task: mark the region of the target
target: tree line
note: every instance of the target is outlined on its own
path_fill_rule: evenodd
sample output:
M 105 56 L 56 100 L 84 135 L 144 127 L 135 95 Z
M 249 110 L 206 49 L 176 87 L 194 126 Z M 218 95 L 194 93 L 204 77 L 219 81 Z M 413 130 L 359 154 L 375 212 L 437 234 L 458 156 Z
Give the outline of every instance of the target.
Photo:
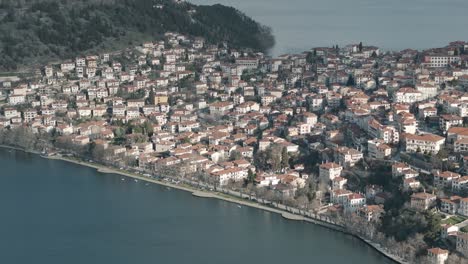
M 151 0 L 83 0 L 79 1 L 42 0 L 38 1 L 0 1 L 0 59 L 1 63 L 0 68 L 4 70 L 11 70 L 23 65 L 33 63 L 37 60 L 46 61 L 52 59 L 64 59 L 73 57 L 91 50 L 97 51 L 111 47 L 123 47 L 147 40 L 160 38 L 163 33 L 171 31 L 194 36 L 199 36 L 214 44 L 226 41 L 236 48 L 249 48 L 259 51 L 266 51 L 274 45 L 274 39 L 269 28 L 261 25 L 233 8 L 220 5 L 208 6 L 197 6 L 187 3 L 181 5 L 168 0 L 160 0 L 156 2 Z M 164 9 L 155 8 L 156 3 L 164 4 Z M 189 10 L 196 10 L 195 14 L 189 14 Z

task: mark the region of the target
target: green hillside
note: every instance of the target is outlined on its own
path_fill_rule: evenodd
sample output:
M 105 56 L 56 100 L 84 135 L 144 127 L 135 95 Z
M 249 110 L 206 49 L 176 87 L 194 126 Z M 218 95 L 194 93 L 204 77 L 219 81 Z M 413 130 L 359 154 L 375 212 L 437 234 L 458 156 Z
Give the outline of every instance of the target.
M 155 39 L 165 32 L 172 31 L 195 36 L 200 36 L 212 43 L 223 41 L 228 41 L 232 47 L 243 47 L 265 52 L 274 45 L 274 39 L 269 28 L 261 25 L 233 8 L 220 5 L 206 6 L 198 6 L 188 3 L 177 3 L 172 0 L 0 0 L 0 70 L 13 70 L 23 65 L 30 65 L 36 63 L 73 57 L 84 52 L 115 49 L 134 44 L 141 41 Z

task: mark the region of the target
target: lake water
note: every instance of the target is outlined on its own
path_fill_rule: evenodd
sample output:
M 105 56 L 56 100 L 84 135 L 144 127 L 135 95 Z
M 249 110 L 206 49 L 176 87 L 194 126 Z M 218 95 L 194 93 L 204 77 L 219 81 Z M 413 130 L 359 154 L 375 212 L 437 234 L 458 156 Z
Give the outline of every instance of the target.
M 237 8 L 261 23 L 269 26 L 273 29 L 277 44 L 272 53 L 276 55 L 287 53 L 301 52 L 317 46 L 331 46 L 337 44 L 342 45 L 361 42 L 371 45 L 376 45 L 386 50 L 398 50 L 408 48 L 421 49 L 444 46 L 450 41 L 457 40 L 468 40 L 468 1 L 464 0 L 287 0 L 190 0 L 197 4 L 210 4 L 219 3 Z
M 373 263 L 392 263 L 355 238 L 314 225 L 289 221 L 278 215 L 217 200 L 196 198 L 189 193 L 129 179 L 122 180 L 121 176 L 98 173 L 93 169 L 61 161 L 44 159 L 36 155 L 0 149 L 0 263 L 24 264 L 37 263 L 57 264 L 110 263 L 116 264 L 175 263 L 191 263 L 195 264 L 222 263 L 318 263 L 337 264 L 346 263 L 375 264 Z

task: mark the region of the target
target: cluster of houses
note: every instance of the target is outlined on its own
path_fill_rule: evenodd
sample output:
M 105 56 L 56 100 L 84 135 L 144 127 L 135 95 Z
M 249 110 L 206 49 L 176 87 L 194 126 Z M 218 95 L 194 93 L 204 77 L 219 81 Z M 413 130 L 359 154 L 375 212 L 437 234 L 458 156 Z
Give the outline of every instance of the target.
M 327 185 L 324 196 L 330 209 L 354 214 L 373 222 L 384 212 L 383 203 L 392 196 L 379 185 L 366 186 L 365 191 L 348 187 L 347 172 L 371 159 L 391 163 L 392 177 L 402 179 L 402 189 L 411 193 L 410 206 L 416 210 L 431 210 L 439 203 L 438 210 L 448 215 L 468 216 L 468 176 L 462 176 L 468 163 L 468 128 L 464 127 L 468 112 L 468 43 L 459 41 L 442 48 L 423 51 L 407 50 L 383 53 L 376 47 L 359 44 L 331 48 L 321 47 L 299 54 L 288 54 L 273 58 L 248 50 L 232 49 L 226 43 L 211 45 L 202 39 L 167 32 L 164 39 L 113 53 L 85 56 L 41 68 L 29 82 L 2 82 L 0 96 L 4 101 L 0 118 L 0 129 L 29 128 L 35 133 L 52 131 L 77 146 L 92 145 L 102 151 L 106 160 L 123 165 L 129 160 L 142 171 L 165 167 L 177 167 L 181 174 L 202 172 L 219 185 L 242 181 L 254 173 L 256 186 L 269 188 L 285 196 L 293 197 L 298 189 L 304 187 L 311 175 Z M 432 188 L 443 192 L 426 192 L 419 176 L 423 168 L 401 161 L 400 154 L 437 156 L 442 151 L 450 154 L 446 161 L 461 165 L 451 170 L 428 172 L 434 180 Z M 320 158 L 318 171 L 307 171 L 304 164 L 289 160 L 286 167 L 276 170 L 263 170 L 255 163 L 257 154 L 273 149 L 288 153 L 288 157 L 298 157 L 311 152 L 318 152 Z M 458 251 L 468 255 L 468 235 L 456 226 L 444 226 L 445 236 L 455 238 Z M 441 249 L 429 249 L 429 256 L 443 264 L 449 251 Z M 134 127 L 122 132 L 121 127 Z

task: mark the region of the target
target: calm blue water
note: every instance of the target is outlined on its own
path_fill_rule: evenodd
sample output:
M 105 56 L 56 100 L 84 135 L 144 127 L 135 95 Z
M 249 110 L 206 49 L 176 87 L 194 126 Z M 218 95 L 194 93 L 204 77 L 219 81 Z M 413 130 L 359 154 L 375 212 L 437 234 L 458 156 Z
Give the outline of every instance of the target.
M 195 198 L 189 193 L 127 179 L 123 182 L 120 176 L 101 174 L 92 169 L 64 162 L 44 159 L 34 155 L 16 151 L 9 152 L 0 148 L 0 263 L 23 264 L 38 263 L 42 264 L 125 263 L 201 263 L 282 263 L 391 263 L 357 239 L 313 225 L 288 221 L 275 214 L 245 207 L 239 208 L 235 205 L 223 201 Z
M 287 0 L 189 0 L 197 4 L 210 4 L 219 3 L 235 7 L 263 24 L 271 26 L 277 41 L 277 45 L 273 50 L 274 55 L 285 53 L 300 52 L 318 46 L 329 46 L 337 44 L 343 45 L 362 41 L 366 44 L 372 44 L 388 50 L 398 50 L 408 48 L 422 49 L 427 48 L 445 46 L 449 40 L 468 40 L 468 21 L 467 17 L 468 9 L 468 1 L 464 0 Z

